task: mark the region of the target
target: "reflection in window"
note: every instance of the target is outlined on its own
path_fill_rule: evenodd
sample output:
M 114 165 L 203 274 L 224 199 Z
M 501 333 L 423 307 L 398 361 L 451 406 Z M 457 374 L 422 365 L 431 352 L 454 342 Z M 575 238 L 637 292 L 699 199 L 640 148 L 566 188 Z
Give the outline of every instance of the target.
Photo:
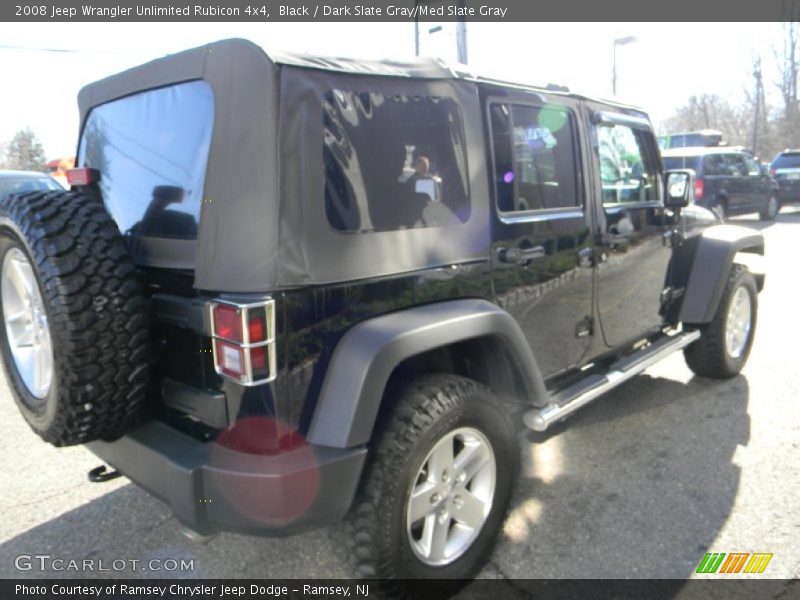
M 751 177 L 760 176 L 762 173 L 761 167 L 751 158 L 745 155 L 744 159 L 747 167 L 747 175 Z
M 506 212 L 579 207 L 576 189 L 576 175 L 574 140 L 570 113 L 564 108 L 554 105 L 539 107 L 517 105 L 493 104 L 490 109 L 494 156 L 494 175 L 499 211 Z
M 703 165 L 704 166 L 703 170 L 705 176 L 724 176 L 727 171 L 727 166 L 723 156 L 717 154 L 706 156 Z
M 656 173 L 653 160 L 646 150 L 645 140 L 642 133 L 628 127 L 619 125 L 604 125 L 597 127 L 598 156 L 603 197 L 603 203 L 619 203 L 657 200 Z
M 325 207 L 328 220 L 335 229 L 342 231 L 386 231 L 409 228 L 443 226 L 465 222 L 470 214 L 466 165 L 466 153 L 462 117 L 456 102 L 450 98 L 395 95 L 334 90 L 324 96 L 324 125 Z
M 63 191 L 63 188 L 55 181 L 49 178 L 44 177 L 16 176 L 0 176 L 0 200 L 11 194 L 18 194 L 35 191 Z
M 196 81 L 139 93 L 95 107 L 88 116 L 80 144 L 78 164 L 98 169 L 101 173 L 100 186 L 104 202 L 123 234 L 135 237 L 139 236 L 187 239 L 196 238 L 213 123 L 213 93 L 206 82 Z
M 748 167 L 743 157 L 743 156 L 735 154 L 728 154 L 726 157 L 728 165 L 728 175 L 736 177 L 744 177 L 748 175 Z

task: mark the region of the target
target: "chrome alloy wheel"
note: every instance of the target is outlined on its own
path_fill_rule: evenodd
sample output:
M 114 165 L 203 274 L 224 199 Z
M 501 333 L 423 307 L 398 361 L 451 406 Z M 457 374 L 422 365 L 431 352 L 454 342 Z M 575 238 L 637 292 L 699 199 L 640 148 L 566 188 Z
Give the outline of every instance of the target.
M 47 317 L 41 293 L 31 264 L 23 252 L 18 248 L 11 248 L 5 255 L 0 276 L 0 288 L 6 333 L 10 349 L 17 371 L 28 390 L 35 398 L 42 399 L 48 395 L 51 386 L 54 364 L 51 340 Z
M 730 357 L 739 359 L 747 346 L 752 324 L 752 308 L 750 295 L 745 287 L 739 286 L 735 292 L 728 307 L 725 330 L 725 340 L 726 350 Z
M 466 552 L 478 536 L 491 510 L 495 492 L 497 468 L 494 453 L 488 440 L 479 430 L 469 427 L 462 427 L 448 433 L 440 439 L 428 454 L 412 484 L 407 510 L 407 532 L 413 552 L 423 562 L 432 566 L 441 566 L 450 564 Z

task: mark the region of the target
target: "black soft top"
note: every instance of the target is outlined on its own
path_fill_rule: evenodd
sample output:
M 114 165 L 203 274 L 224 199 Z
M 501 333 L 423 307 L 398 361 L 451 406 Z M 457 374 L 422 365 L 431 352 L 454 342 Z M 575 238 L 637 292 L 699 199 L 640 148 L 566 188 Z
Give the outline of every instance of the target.
M 372 61 L 265 52 L 249 41 L 232 38 L 157 59 L 83 87 L 78 98 L 82 130 L 91 108 L 142 91 L 193 80 L 205 80 L 213 90 L 215 104 L 213 129 L 198 236 L 193 243 L 195 288 L 226 292 L 263 292 L 282 288 L 354 280 L 488 259 L 490 246 L 490 210 L 479 89 L 501 87 L 546 98 L 556 96 L 582 100 L 583 96 L 484 78 L 429 58 L 406 61 Z M 332 230 L 324 211 L 324 167 L 322 163 L 323 94 L 338 88 L 373 91 L 379 93 L 454 97 L 463 113 L 473 215 L 462 225 L 450 227 L 445 237 L 436 227 L 363 234 L 347 234 Z M 602 102 L 634 116 L 647 118 L 645 114 L 630 107 Z

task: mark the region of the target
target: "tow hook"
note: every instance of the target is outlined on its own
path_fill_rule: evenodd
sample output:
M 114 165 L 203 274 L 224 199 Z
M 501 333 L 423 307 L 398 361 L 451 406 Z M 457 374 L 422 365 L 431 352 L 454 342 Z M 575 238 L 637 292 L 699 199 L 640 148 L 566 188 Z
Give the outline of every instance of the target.
M 119 471 L 113 470 L 115 471 L 106 472 L 106 465 L 101 465 L 89 471 L 87 475 L 90 482 L 99 483 L 110 481 L 119 477 L 122 475 Z

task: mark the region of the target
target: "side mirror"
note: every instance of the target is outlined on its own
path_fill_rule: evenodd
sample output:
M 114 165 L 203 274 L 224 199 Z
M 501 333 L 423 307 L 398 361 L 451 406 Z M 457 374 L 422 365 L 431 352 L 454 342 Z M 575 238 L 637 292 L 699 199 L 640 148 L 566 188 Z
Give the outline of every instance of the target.
M 676 170 L 672 171 L 666 171 L 665 176 L 664 202 L 665 208 L 678 209 L 688 206 L 690 202 L 692 190 L 692 185 L 694 177 L 694 172 L 690 170 Z

